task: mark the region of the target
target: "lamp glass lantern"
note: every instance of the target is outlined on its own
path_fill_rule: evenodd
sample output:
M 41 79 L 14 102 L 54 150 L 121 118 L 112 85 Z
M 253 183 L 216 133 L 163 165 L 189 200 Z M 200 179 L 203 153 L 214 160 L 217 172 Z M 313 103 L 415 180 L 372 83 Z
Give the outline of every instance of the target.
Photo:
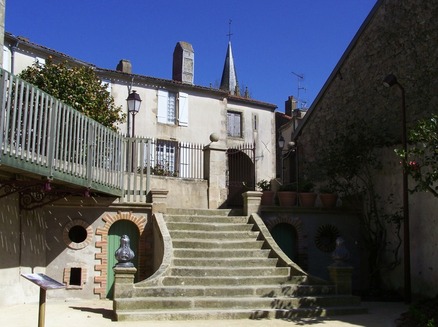
M 285 140 L 283 136 L 281 134 L 278 140 L 278 144 L 279 148 L 283 149 L 285 144 Z
M 142 100 L 141 99 L 139 94 L 134 90 L 129 94 L 129 95 L 127 99 L 128 109 L 129 112 L 134 115 L 139 112 Z

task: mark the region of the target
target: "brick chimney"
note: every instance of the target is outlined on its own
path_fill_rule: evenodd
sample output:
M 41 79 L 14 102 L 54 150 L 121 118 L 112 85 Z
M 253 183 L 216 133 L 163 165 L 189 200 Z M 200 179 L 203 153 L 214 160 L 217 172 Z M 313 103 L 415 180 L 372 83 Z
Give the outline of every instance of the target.
M 194 51 L 192 45 L 186 42 L 181 41 L 176 44 L 173 55 L 172 80 L 177 81 L 184 83 L 193 85 L 194 81 Z
M 131 74 L 132 72 L 132 66 L 129 60 L 121 59 L 123 60 L 120 60 L 116 68 L 116 70 L 122 72 Z
M 287 98 L 289 99 L 285 101 L 285 114 L 288 116 L 292 117 L 293 116 L 293 112 L 296 108 L 297 110 L 297 102 L 292 95 Z

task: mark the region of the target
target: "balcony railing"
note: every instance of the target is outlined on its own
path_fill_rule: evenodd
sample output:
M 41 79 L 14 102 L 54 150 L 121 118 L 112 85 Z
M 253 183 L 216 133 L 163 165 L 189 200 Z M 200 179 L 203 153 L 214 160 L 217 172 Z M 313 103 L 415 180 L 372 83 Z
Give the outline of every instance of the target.
M 116 196 L 127 198 L 136 195 L 145 195 L 149 190 L 149 176 L 154 174 L 173 177 L 203 179 L 203 164 L 202 145 L 141 138 L 127 138 L 100 124 L 30 84 L 16 77 L 4 70 L 0 70 L 0 145 L 0 164 L 21 170 Z

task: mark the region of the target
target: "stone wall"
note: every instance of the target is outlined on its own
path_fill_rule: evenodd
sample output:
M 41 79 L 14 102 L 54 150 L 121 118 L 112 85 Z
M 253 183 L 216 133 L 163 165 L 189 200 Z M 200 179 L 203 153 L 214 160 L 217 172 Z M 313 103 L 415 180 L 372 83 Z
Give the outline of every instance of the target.
M 399 145 L 401 138 L 401 93 L 397 87 L 385 88 L 381 83 L 387 74 L 393 73 L 406 91 L 407 126 L 413 126 L 417 120 L 438 112 L 438 48 L 435 43 L 438 38 L 438 3 L 434 1 L 412 0 L 403 1 L 395 0 L 384 0 L 378 2 L 336 67 L 308 113 L 298 139 L 299 149 L 299 159 L 303 170 L 308 163 L 317 162 L 320 155 L 337 132 L 356 122 L 361 122 L 357 129 L 365 130 L 379 140 L 379 145 L 389 146 L 390 151 L 381 151 L 380 158 L 386 165 L 387 177 L 378 176 L 380 196 L 385 199 L 393 190 L 396 195 L 396 200 L 401 200 L 401 168 L 393 151 Z M 430 244 L 435 244 L 436 234 L 430 234 L 430 226 L 436 225 L 436 201 L 428 194 L 417 194 L 410 197 L 411 211 L 415 217 L 411 231 L 412 247 L 412 258 L 423 258 L 412 262 L 413 293 L 433 296 L 438 293 L 438 285 L 426 282 L 438 277 L 438 267 L 431 262 L 438 262 L 438 252 L 430 253 Z M 403 274 L 401 268 L 386 277 L 387 285 L 392 288 L 398 289 L 403 287 Z M 420 210 L 416 203 L 427 203 L 429 208 Z M 401 207 L 401 201 L 393 202 L 393 209 Z M 432 257 L 426 258 L 422 256 L 426 253 Z
M 0 287 L 2 290 L 0 297 L 0 305 L 13 304 L 31 300 L 38 301 L 39 288 L 35 285 L 22 277 L 21 274 L 36 273 L 45 273 L 46 257 L 45 222 L 40 212 L 30 212 L 19 210 L 17 194 L 12 194 L 0 199 L 0 251 L 1 255 L 0 266 Z
M 168 207 L 179 208 L 208 208 L 208 182 L 205 180 L 194 180 L 157 176 L 151 176 L 151 189 L 161 189 L 169 191 L 167 198 Z

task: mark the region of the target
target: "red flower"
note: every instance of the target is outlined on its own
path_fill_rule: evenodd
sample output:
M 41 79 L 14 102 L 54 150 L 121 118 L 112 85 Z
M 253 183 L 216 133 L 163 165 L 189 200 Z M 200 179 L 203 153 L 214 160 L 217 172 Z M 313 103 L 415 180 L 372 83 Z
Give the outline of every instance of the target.
M 419 170 L 420 168 L 420 166 L 418 162 L 414 161 L 410 161 L 408 164 L 409 168 L 412 170 Z

